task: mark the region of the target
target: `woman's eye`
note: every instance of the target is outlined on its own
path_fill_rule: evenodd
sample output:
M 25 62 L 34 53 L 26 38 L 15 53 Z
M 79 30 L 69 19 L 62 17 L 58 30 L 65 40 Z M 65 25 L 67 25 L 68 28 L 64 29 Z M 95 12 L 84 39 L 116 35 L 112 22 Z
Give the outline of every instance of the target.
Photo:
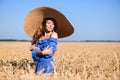
M 50 24 L 50 22 L 47 23 Z

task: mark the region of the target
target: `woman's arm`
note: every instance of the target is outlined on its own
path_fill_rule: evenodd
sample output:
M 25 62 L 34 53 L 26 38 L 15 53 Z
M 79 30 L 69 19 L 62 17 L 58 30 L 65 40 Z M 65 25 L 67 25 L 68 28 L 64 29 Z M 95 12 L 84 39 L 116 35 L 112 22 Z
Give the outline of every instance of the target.
M 56 50 L 54 50 L 56 47 L 57 43 L 53 42 L 55 41 L 50 41 L 48 45 L 43 51 L 39 51 L 38 55 L 39 54 L 45 55 L 49 54 L 51 54 Z M 53 38 L 58 39 L 58 34 L 55 32 L 53 32 L 51 36 Z
M 48 46 L 42 51 L 41 51 L 39 47 L 37 47 L 34 45 L 31 46 L 30 49 L 37 49 L 38 53 L 38 55 L 43 55 L 52 54 L 53 50 L 53 46 L 55 48 L 56 47 L 56 43 L 52 42 L 50 42 Z M 51 36 L 53 38 L 58 39 L 58 34 L 55 32 L 53 32 Z
M 30 51 L 33 51 L 31 50 L 36 49 L 37 50 L 37 54 L 40 55 L 42 55 L 51 54 L 52 50 L 53 49 L 48 47 L 50 46 L 48 46 L 42 51 L 41 52 L 40 48 L 35 46 L 35 44 L 30 46 Z
M 31 50 L 36 49 L 39 55 L 41 54 L 41 52 L 40 48 L 35 46 L 35 44 L 34 44 L 30 46 L 30 51 L 33 51 Z
M 50 47 L 48 45 L 44 50 L 39 53 L 43 55 L 50 54 L 52 53 L 52 47 L 48 48 Z
M 50 41 L 48 45 L 43 51 L 39 52 L 44 55 L 51 54 L 53 54 L 51 53 L 55 50 L 52 50 L 56 48 L 56 44 L 58 44 L 53 41 L 51 41 L 51 43 Z M 58 34 L 55 32 L 53 32 L 51 36 L 51 38 L 59 39 L 58 38 Z

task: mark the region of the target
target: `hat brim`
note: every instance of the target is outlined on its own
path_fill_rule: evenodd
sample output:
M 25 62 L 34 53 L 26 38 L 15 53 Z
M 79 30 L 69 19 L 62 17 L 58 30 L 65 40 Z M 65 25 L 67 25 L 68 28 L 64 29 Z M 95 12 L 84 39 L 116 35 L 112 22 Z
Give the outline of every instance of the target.
M 74 29 L 70 23 L 64 15 L 60 12 L 59 11 L 49 7 L 40 7 L 35 9 L 34 9 L 28 13 L 28 14 L 25 19 L 24 24 L 24 29 L 27 34 L 31 37 L 33 37 L 33 36 L 38 28 L 39 27 L 40 27 L 43 20 L 44 19 L 48 17 L 51 17 L 55 19 L 57 23 L 57 26 L 56 31 L 58 34 L 58 38 L 61 38 L 69 36 L 74 32 Z

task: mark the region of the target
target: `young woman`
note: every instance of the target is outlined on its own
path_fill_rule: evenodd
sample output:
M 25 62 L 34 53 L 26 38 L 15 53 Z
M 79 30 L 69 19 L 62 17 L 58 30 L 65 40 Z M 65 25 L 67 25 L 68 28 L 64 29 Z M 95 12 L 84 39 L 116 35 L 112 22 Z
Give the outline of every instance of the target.
M 30 48 L 32 52 L 32 57 L 33 59 L 36 63 L 36 68 L 35 72 L 38 73 L 42 72 L 42 74 L 47 74 L 53 72 L 55 68 L 54 65 L 53 57 L 55 52 L 57 48 L 58 38 L 63 38 L 69 36 L 74 32 L 74 28 L 73 27 L 65 16 L 59 11 L 55 9 L 50 7 L 42 6 L 43 7 L 39 7 L 34 9 L 28 13 L 25 19 L 24 25 L 24 29 L 27 34 L 34 39 L 32 41 L 32 46 Z
M 47 74 L 53 72 L 55 68 L 53 58 L 55 52 L 57 48 L 58 36 L 57 32 L 55 32 L 56 26 L 57 28 L 56 20 L 54 18 L 50 17 L 46 18 L 45 18 L 42 23 L 42 29 L 40 28 L 39 27 L 33 37 L 33 39 L 31 43 L 32 43 L 32 47 L 31 45 L 30 49 L 32 52 L 32 57 L 33 59 L 36 63 L 36 68 L 35 72 L 37 73 L 41 72 L 43 74 Z M 42 30 L 42 33 L 39 32 Z

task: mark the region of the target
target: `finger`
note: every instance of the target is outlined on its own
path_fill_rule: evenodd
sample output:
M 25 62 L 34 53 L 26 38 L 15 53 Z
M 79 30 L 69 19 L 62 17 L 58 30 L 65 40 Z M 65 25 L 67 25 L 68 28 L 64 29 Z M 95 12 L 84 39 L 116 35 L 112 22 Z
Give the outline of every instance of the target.
M 52 52 L 52 50 L 50 50 L 49 49 L 48 54 L 51 54 Z
M 50 47 L 49 50 L 52 50 L 53 48 L 54 47 Z
M 48 49 L 50 47 L 48 46 L 44 49 Z
M 34 46 L 30 46 L 30 49 L 34 48 L 32 47 Z
M 36 49 L 41 49 L 38 47 L 33 47 Z

